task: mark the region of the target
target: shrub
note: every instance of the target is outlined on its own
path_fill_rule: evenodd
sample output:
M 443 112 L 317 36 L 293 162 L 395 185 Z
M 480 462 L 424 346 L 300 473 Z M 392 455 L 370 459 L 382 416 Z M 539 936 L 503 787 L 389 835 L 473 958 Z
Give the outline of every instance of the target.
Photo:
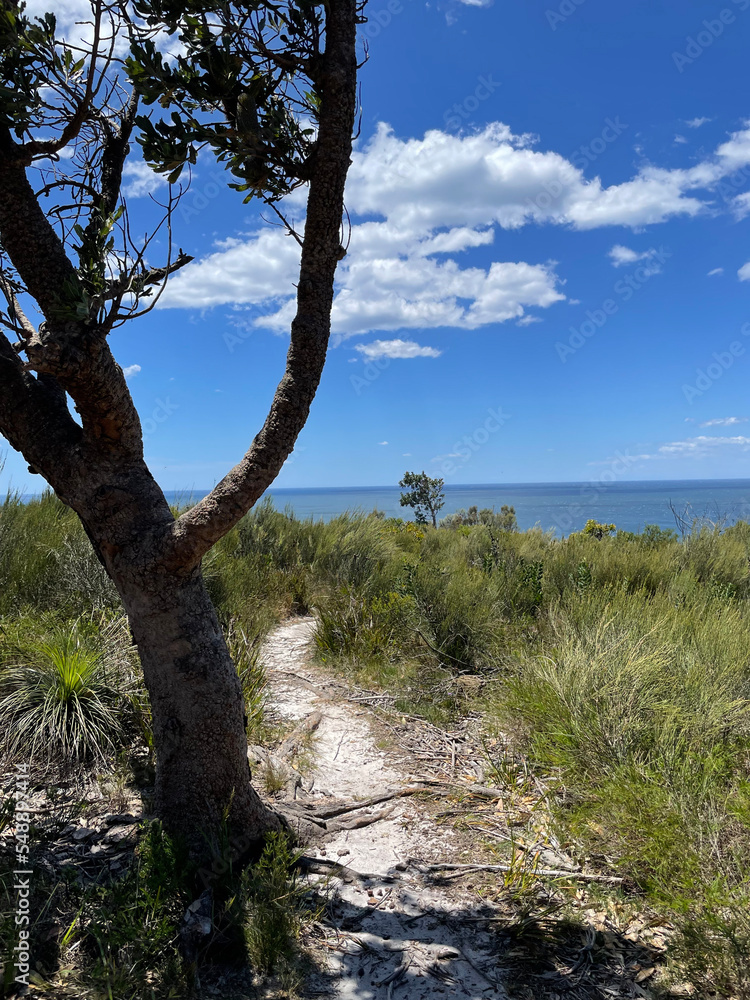
M 246 942 L 250 959 L 255 968 L 264 973 L 274 972 L 281 966 L 288 966 L 294 956 L 301 923 L 302 901 L 308 889 L 298 883 L 295 868 L 298 855 L 293 851 L 287 838 L 281 834 L 272 834 L 266 844 L 259 862 L 245 873 L 243 883 L 247 904 Z

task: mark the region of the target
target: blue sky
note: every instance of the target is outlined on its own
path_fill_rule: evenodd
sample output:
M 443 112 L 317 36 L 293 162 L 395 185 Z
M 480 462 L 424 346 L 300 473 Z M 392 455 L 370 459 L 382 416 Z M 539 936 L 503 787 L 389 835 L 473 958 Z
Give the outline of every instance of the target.
M 367 33 L 370 57 L 361 74 L 363 119 L 346 198 L 354 225 L 351 248 L 341 267 L 331 353 L 310 420 L 276 485 L 289 487 L 395 484 L 407 468 L 424 469 L 453 483 L 750 477 L 750 104 L 746 70 L 750 39 L 750 0 L 711 3 L 641 0 L 618 6 L 600 0 L 425 4 L 416 0 L 372 0 Z M 296 261 L 295 244 L 224 187 L 225 177 L 203 157 L 175 218 L 175 240 L 197 260 L 173 279 L 157 310 L 113 334 L 113 345 L 145 423 L 147 460 L 165 489 L 210 488 L 240 457 L 259 428 L 283 367 Z M 160 189 L 135 156 L 128 169 L 129 209 L 144 228 L 149 218 L 148 192 Z M 18 488 L 39 489 L 20 458 L 10 454 L 5 468 Z M 304 201 L 298 196 L 285 208 L 298 222 L 304 219 Z

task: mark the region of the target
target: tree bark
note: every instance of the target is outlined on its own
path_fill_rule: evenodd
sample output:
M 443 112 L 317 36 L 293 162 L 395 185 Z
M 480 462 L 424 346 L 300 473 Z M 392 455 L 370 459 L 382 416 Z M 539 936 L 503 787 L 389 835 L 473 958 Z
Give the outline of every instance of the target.
M 158 749 L 154 808 L 167 829 L 185 839 L 194 857 L 216 856 L 220 852 L 222 831 L 231 838 L 236 857 L 256 847 L 268 831 L 281 828 L 278 819 L 261 801 L 250 782 L 243 700 L 239 679 L 226 645 L 219 621 L 206 591 L 199 568 L 182 580 L 169 573 L 155 573 L 145 581 L 137 571 L 121 565 L 115 578 L 129 616 L 133 636 L 138 648 L 152 708 L 154 744 Z

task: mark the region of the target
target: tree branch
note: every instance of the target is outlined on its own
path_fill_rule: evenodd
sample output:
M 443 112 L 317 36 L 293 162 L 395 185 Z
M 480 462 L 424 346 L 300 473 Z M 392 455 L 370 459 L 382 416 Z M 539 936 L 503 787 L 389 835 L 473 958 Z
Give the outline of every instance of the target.
M 181 251 L 177 258 L 164 267 L 146 269 L 140 273 L 128 273 L 112 282 L 105 295 L 105 300 L 121 298 L 130 291 L 139 292 L 146 288 L 163 282 L 167 277 L 193 261 L 194 257 Z
M 325 47 L 319 79 L 321 99 L 317 149 L 311 177 L 297 297 L 297 312 L 291 328 L 291 339 L 284 376 L 279 383 L 267 419 L 241 462 L 201 501 L 169 527 L 165 543 L 167 562 L 173 567 L 189 571 L 220 537 L 226 534 L 252 506 L 279 473 L 305 423 L 322 374 L 330 333 L 330 321 L 336 265 L 341 256 L 340 237 L 345 182 L 350 161 L 356 108 L 356 27 L 359 8 L 356 0 L 332 0 L 327 6 Z
M 79 133 L 87 118 L 95 92 L 94 83 L 101 36 L 102 4 L 101 0 L 95 0 L 94 7 L 93 40 L 91 48 L 91 60 L 84 93 L 75 110 L 57 138 L 50 140 L 32 140 L 26 143 L 15 145 L 15 152 L 20 165 L 28 166 L 36 158 L 46 158 L 52 156 L 68 145 Z
M 16 294 L 10 281 L 4 276 L 0 274 L 0 289 L 5 296 L 21 329 L 27 340 L 39 335 L 37 331 L 25 314 L 19 302 Z
M 54 381 L 35 378 L 24 370 L 24 366 L 4 335 L 0 334 L 0 431 L 14 449 L 22 452 L 29 463 L 31 471 L 41 473 L 60 496 L 64 498 L 73 467 L 80 472 L 81 462 L 80 446 L 82 431 L 69 414 L 64 393 Z
M 90 319 L 78 320 L 66 314 L 65 303 L 60 301 L 60 289 L 67 289 L 74 294 L 81 286 L 79 275 L 66 253 L 62 242 L 41 209 L 23 168 L 14 158 L 2 156 L 2 148 L 14 144 L 7 129 L 0 137 L 0 233 L 0 241 L 26 288 L 45 316 L 45 323 L 26 342 L 24 348 L 28 360 L 24 369 L 53 376 L 74 401 L 82 420 L 85 440 L 90 445 L 109 452 L 115 446 L 131 457 L 141 457 L 143 451 L 140 423 L 122 372 L 113 357 L 106 342 L 106 330 Z

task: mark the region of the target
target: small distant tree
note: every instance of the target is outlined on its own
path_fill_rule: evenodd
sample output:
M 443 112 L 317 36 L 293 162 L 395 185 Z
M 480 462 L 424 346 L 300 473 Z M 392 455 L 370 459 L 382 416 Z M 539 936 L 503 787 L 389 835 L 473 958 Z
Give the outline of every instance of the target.
M 514 506 L 502 505 L 499 515 L 493 512 L 493 525 L 503 531 L 514 532 L 518 531 L 518 523 Z
M 400 505 L 414 508 L 416 523 L 427 524 L 431 518 L 432 526 L 437 528 L 437 514 L 444 505 L 445 499 L 443 490 L 444 486 L 444 479 L 431 479 L 424 471 L 420 473 L 406 472 L 398 485 L 407 491 L 400 496 Z
M 600 523 L 593 519 L 588 519 L 583 530 L 583 534 L 593 536 L 599 540 L 612 535 L 616 532 L 616 525 L 612 523 L 608 524 Z

